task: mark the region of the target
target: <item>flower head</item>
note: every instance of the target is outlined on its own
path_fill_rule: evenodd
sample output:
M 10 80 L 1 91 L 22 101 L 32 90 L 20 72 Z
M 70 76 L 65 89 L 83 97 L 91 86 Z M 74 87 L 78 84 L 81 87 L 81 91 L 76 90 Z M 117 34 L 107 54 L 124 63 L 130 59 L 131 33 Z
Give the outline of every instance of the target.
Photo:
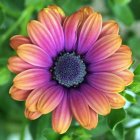
M 10 43 L 11 47 L 17 52 L 17 56 L 14 56 L 9 59 L 8 69 L 17 74 L 13 81 L 13 85 L 10 90 L 11 97 L 16 100 L 25 101 L 26 106 L 25 113 L 26 117 L 32 120 L 37 118 L 52 111 L 52 125 L 54 130 L 59 133 L 63 133 L 66 132 L 70 125 L 73 117 L 78 121 L 80 125 L 88 129 L 96 128 L 98 121 L 98 115 L 106 115 L 110 112 L 111 108 L 115 109 L 122 108 L 125 103 L 125 99 L 118 93 L 124 90 L 125 86 L 129 85 L 133 79 L 133 73 L 128 70 L 132 62 L 131 51 L 128 46 L 122 44 L 122 38 L 118 35 L 119 29 L 118 24 L 114 21 L 109 21 L 103 22 L 100 14 L 94 11 L 89 7 L 83 7 L 78 11 L 69 16 L 66 16 L 60 7 L 54 6 L 49 6 L 38 13 L 38 20 L 33 20 L 28 24 L 27 29 L 28 36 L 17 35 L 11 38 Z

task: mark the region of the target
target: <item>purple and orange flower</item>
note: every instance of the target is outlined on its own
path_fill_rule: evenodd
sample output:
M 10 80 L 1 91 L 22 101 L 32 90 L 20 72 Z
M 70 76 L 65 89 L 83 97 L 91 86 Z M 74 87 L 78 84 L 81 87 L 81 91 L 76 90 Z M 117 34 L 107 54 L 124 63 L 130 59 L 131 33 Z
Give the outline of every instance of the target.
M 11 47 L 17 52 L 17 56 L 10 57 L 8 66 L 9 70 L 17 74 L 13 81 L 13 85 L 10 90 L 10 94 L 13 99 L 21 101 L 25 101 L 26 106 L 25 113 L 26 117 L 32 120 L 36 119 L 42 115 L 52 111 L 52 126 L 55 131 L 59 133 L 63 133 L 66 132 L 70 125 L 73 117 L 78 121 L 80 125 L 87 129 L 91 129 L 96 127 L 98 122 L 98 115 L 106 115 L 110 113 L 111 108 L 115 109 L 122 108 L 125 103 L 125 99 L 118 93 L 124 90 L 125 86 L 131 84 L 133 79 L 133 73 L 128 70 L 128 69 L 132 63 L 132 53 L 128 46 L 122 44 L 122 40 L 118 33 L 119 29 L 118 25 L 114 20 L 103 22 L 100 14 L 94 11 L 89 7 L 83 7 L 78 11 L 69 16 L 66 16 L 60 7 L 54 6 L 49 6 L 38 13 L 38 20 L 32 20 L 27 27 L 28 36 L 17 35 L 11 38 L 10 43 Z

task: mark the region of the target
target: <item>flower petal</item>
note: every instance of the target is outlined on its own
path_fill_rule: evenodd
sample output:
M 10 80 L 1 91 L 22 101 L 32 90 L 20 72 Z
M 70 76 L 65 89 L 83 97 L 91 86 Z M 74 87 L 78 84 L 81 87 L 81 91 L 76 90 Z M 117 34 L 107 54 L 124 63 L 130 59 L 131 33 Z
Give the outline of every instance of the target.
M 130 55 L 123 53 L 119 53 L 120 52 L 113 54 L 113 55 L 106 59 L 102 61 L 100 61 L 96 63 L 91 64 L 89 67 L 89 71 L 96 72 L 116 72 L 124 70 L 129 68 L 133 61 L 132 62 L 132 57 Z
M 16 35 L 11 38 L 10 39 L 10 46 L 14 49 L 16 50 L 18 47 L 19 46 L 23 44 L 31 44 L 31 42 L 30 38 L 25 36 L 20 35 Z
M 37 21 L 34 20 L 29 23 L 27 28 L 28 34 L 30 38 L 35 45 L 37 45 L 47 52 L 47 54 L 52 55 L 50 56 L 55 56 L 57 52 L 57 47 L 56 45 L 53 37 L 47 28 L 45 28 L 45 26 L 41 23 Z
M 131 50 L 128 46 L 124 45 L 122 45 L 117 51 L 116 53 L 124 53 L 130 56 L 132 55 L 132 51 Z
M 126 87 L 127 86 L 130 85 L 133 81 L 134 75 L 131 71 L 127 70 L 123 70 L 125 71 L 116 72 L 115 74 L 122 78 L 125 82 Z
M 77 37 L 79 25 L 80 25 L 82 21 L 81 22 L 82 18 L 82 14 L 79 12 L 77 12 L 73 14 L 65 20 L 64 28 L 65 44 L 65 49 L 68 51 L 72 51 L 77 48 L 76 47 L 76 45 L 75 47 L 77 41 Z
M 62 23 L 63 18 L 64 20 L 65 15 L 64 11 L 59 7 L 56 5 L 51 5 L 46 8 L 49 8 L 51 10 L 53 10 L 55 12 L 56 16 L 60 18 L 60 19 Z
M 45 28 L 50 32 L 53 37 L 54 40 L 57 47 L 57 50 L 62 51 L 64 46 L 64 38 L 63 29 L 61 25 L 61 21 L 59 17 L 55 15 L 55 12 L 49 8 L 47 8 L 43 9 L 39 14 L 38 17 L 40 22 L 44 25 L 45 25 Z
M 114 21 L 112 20 L 108 20 L 110 21 L 103 22 L 103 26 L 101 31 L 100 38 L 107 35 L 114 34 L 118 34 L 119 32 L 119 28 L 118 24 Z
M 39 87 L 45 84 L 46 82 L 50 80 L 50 74 L 47 70 L 43 69 L 39 69 L 35 68 L 37 69 L 30 69 L 22 72 L 15 77 L 13 81 L 14 81 L 15 88 L 16 87 L 20 89 L 27 90 L 29 90 L 34 89 Z
M 52 123 L 53 129 L 57 132 L 61 134 L 66 132 L 68 129 L 71 123 L 72 119 L 72 114 L 70 110 L 69 102 L 67 94 L 68 93 L 64 93 L 64 94 L 63 98 L 61 102 L 53 112 L 52 117 Z
M 42 115 L 41 113 L 36 111 L 37 112 L 31 112 L 27 109 L 26 108 L 24 113 L 26 118 L 31 119 L 29 120 L 34 120 L 38 118 Z
M 84 127 L 88 127 L 89 126 L 90 118 L 90 113 L 89 108 L 83 96 L 80 92 L 72 90 L 70 94 L 70 104 L 72 112 L 77 121 Z
M 52 61 L 49 55 L 46 53 L 40 48 L 35 45 L 28 44 L 24 44 L 24 45 L 19 46 L 17 50 L 17 52 L 18 56 L 24 60 L 25 61 L 35 66 L 42 67 L 50 67 L 52 65 Z
M 90 130 L 91 129 L 96 128 L 96 127 L 98 123 L 98 115 L 95 111 L 90 108 L 90 122 L 88 127 L 86 128 Z
M 88 105 L 98 114 L 102 115 L 106 115 L 110 113 L 110 109 L 111 109 L 108 101 L 107 98 L 100 93 L 102 91 L 99 91 L 92 87 L 87 85 L 83 85 L 81 89 L 81 91 L 85 97 L 84 97 Z
M 76 45 L 79 33 L 79 31 L 80 31 L 83 24 L 88 17 L 88 16 L 92 14 L 93 12 L 92 8 L 91 8 L 87 6 L 86 6 L 84 7 L 83 7 L 79 10 L 70 16 L 65 19 L 64 23 L 64 27 L 65 43 L 65 49 L 68 51 L 74 51 L 72 50 L 76 49 Z
M 27 110 L 28 108 L 28 110 L 33 112 L 38 111 L 37 108 L 37 104 L 39 100 L 43 93 L 44 94 L 45 93 L 47 89 L 54 85 L 54 84 L 50 82 L 49 81 L 46 85 L 35 89 L 31 92 L 26 101 L 26 105 L 25 103 Z
M 118 76 L 114 74 L 105 72 L 100 72 L 102 73 L 96 73 L 89 75 L 88 80 L 89 84 L 91 84 L 91 86 L 104 92 L 118 93 L 119 92 L 123 91 L 125 86 L 124 80 Z
M 38 111 L 37 109 L 37 105 L 38 101 L 41 96 L 44 91 L 45 93 L 46 88 L 42 87 L 44 88 L 38 88 L 32 91 L 28 97 L 26 101 L 26 107 L 28 110 L 33 112 Z
M 25 70 L 29 69 L 34 68 L 34 66 L 26 62 L 20 58 L 16 56 L 12 56 L 14 57 L 10 57 L 8 60 L 8 68 L 11 72 L 15 73 L 19 73 Z
M 93 45 L 99 36 L 101 30 L 102 24 L 102 18 L 100 14 L 94 12 L 94 13 L 89 16 L 84 23 L 82 27 L 79 35 L 78 46 L 78 53 L 81 53 L 79 54 L 87 52 Z
M 45 90 L 47 91 L 44 91 L 38 101 L 37 108 L 37 110 L 41 112 L 42 114 L 46 114 L 50 112 L 56 108 L 58 106 L 62 99 L 64 94 L 64 89 L 61 88 L 63 87 L 57 86 L 56 85 L 51 87 L 47 89 Z
M 83 16 L 83 20 L 84 20 L 90 15 L 94 13 L 92 12 L 94 12 L 92 8 L 88 6 L 85 6 L 81 8 L 80 7 L 79 11 L 82 12 Z
M 122 40 L 120 37 L 120 36 L 113 34 L 115 35 L 108 35 L 101 38 L 96 42 L 91 50 L 90 49 L 86 55 L 86 60 L 90 62 L 91 63 L 100 61 L 105 59 L 115 53 L 119 48 L 121 46 Z
M 119 94 L 115 93 L 116 94 L 112 93 L 104 93 L 104 94 L 108 99 L 111 106 L 111 108 L 116 109 L 122 108 L 125 104 L 126 101 L 125 101 L 124 97 Z
M 31 91 L 29 90 L 23 90 L 19 89 L 14 86 L 12 86 L 9 91 L 10 94 L 12 98 L 19 101 L 23 101 L 26 100 L 29 95 Z

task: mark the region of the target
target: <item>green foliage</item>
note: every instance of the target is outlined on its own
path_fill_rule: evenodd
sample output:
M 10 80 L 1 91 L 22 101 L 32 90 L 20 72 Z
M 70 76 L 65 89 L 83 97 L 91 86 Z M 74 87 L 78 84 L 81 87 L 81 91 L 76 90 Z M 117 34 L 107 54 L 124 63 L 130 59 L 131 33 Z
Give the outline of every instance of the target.
M 114 0 L 116 1 L 112 0 L 108 0 L 108 4 L 113 13 L 117 19 L 118 19 L 126 25 L 128 25 L 128 26 L 132 25 L 134 21 L 134 17 L 132 12 L 129 6 L 123 3 L 128 3 L 124 1 L 119 0 L 121 1 Z
M 136 58 L 136 59 L 140 60 L 140 54 L 138 50 L 139 50 L 140 46 L 140 37 L 133 36 L 135 37 L 131 37 L 128 41 L 129 46 L 131 47 L 132 51 Z
M 114 131 L 118 124 L 120 124 L 125 118 L 126 117 L 126 113 L 124 109 L 118 109 L 116 110 L 112 110 L 110 114 L 109 114 L 107 119 L 109 127 Z
M 115 3 L 120 5 L 124 5 L 128 4 L 131 0 L 114 0 Z
M 125 98 L 126 99 L 130 102 L 132 103 L 136 103 L 136 101 L 135 97 L 126 92 L 123 92 L 123 95 Z
M 6 84 L 8 81 L 9 83 L 10 75 L 11 77 L 9 70 L 7 68 L 3 67 L 0 71 L 0 76 L 1 74 L 0 81 L 0 86 Z
M 134 82 L 127 88 L 129 89 L 135 93 L 135 94 L 140 95 L 140 65 L 138 65 L 134 72 L 135 77 L 134 75 Z
M 59 136 L 58 134 L 53 131 L 52 132 L 51 123 L 51 118 L 50 114 L 48 115 L 42 116 L 42 117 L 35 121 L 32 121 L 30 124 L 30 131 L 34 140 L 56 140 Z
M 126 113 L 124 109 L 119 109 L 115 110 L 112 110 L 110 114 L 108 115 L 107 120 L 109 128 L 112 130 L 112 133 L 116 139 L 123 140 L 124 140 L 124 127 L 122 123 L 126 117 Z
M 131 0 L 131 3 L 129 5 L 131 9 L 132 10 L 134 15 L 137 20 L 139 20 L 140 18 L 139 10 L 140 4 L 140 0 Z
M 67 14 L 71 14 L 73 12 L 77 11 L 77 9 L 81 7 L 83 5 L 89 5 L 91 2 L 91 0 L 77 0 L 73 2 L 70 0 L 63 1 L 61 0 L 55 0 L 55 4 L 56 4 L 63 8 L 66 13 Z M 69 10 L 69 6 L 71 9 L 72 10 Z

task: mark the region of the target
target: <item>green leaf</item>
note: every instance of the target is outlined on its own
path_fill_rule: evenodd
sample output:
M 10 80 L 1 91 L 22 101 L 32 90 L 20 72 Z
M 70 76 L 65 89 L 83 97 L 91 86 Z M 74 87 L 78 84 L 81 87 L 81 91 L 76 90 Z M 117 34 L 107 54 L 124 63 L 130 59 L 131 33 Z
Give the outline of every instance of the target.
M 134 72 L 135 75 L 140 74 L 140 65 L 138 65 Z
M 135 83 L 136 82 L 140 82 L 140 73 L 139 75 L 135 75 L 134 78 Z
M 125 132 L 124 134 L 124 128 L 122 124 L 118 124 L 115 130 L 116 131 L 112 131 L 113 135 L 115 136 L 116 140 L 124 140 L 124 136 Z
M 121 96 L 122 94 L 125 98 L 126 99 L 130 102 L 132 103 L 136 103 L 136 96 L 133 95 L 133 96 L 128 92 L 130 92 L 130 88 L 129 90 L 124 90 L 126 91 L 121 92 Z M 131 91 L 132 91 L 132 90 L 131 89 Z
M 135 136 L 136 134 L 135 129 L 128 131 L 125 136 L 125 140 L 135 140 Z
M 76 129 L 71 131 L 73 131 L 74 132 L 72 138 L 74 140 L 84 140 L 91 139 L 92 135 L 85 130 L 80 126 Z
M 128 4 L 131 0 L 115 0 L 113 1 L 117 4 L 124 5 Z
M 37 120 L 34 121 L 30 123 L 30 131 L 33 138 L 33 140 L 57 140 L 57 139 L 59 136 L 59 134 L 55 133 L 53 129 L 51 127 L 51 118 L 50 114 L 46 115 L 45 115 L 41 117 Z
M 134 72 L 134 81 L 129 87 L 128 85 L 128 89 L 129 89 L 138 95 L 140 95 L 139 92 L 140 94 L 140 65 L 138 65 Z
M 52 128 L 47 128 L 43 130 L 43 136 L 48 140 L 57 140 L 59 136 L 59 134 L 55 132 Z
M 126 113 L 124 109 L 119 109 L 115 110 L 112 110 L 110 114 L 108 115 L 107 120 L 109 128 L 113 130 L 114 131 L 118 124 L 119 124 L 125 119 L 126 115 Z
M 140 83 L 139 82 L 135 82 L 135 81 L 127 88 L 129 89 L 135 93 L 136 93 L 136 94 L 140 92 Z
M 132 50 L 134 56 L 139 60 L 140 58 L 140 52 L 138 51 L 140 48 L 140 38 L 136 37 L 133 37 L 128 40 L 128 44 Z
M 140 75 L 140 65 L 138 65 L 134 72 L 135 75 Z
M 3 23 L 5 15 L 4 14 L 2 9 L 1 8 L 1 4 L 0 7 L 0 17 L 1 15 L 0 19 L 1 17 L 0 22 L 0 29 L 1 27 L 2 22 Z
M 38 0 L 33 0 L 35 1 L 29 0 L 25 0 L 25 6 L 29 6 L 38 4 L 42 1 Z
M 18 15 L 19 17 L 20 10 L 23 9 L 23 4 L 20 4 L 22 3 L 18 0 L 16 0 L 10 1 L 12 0 L 8 0 L 4 1 L 6 0 L 1 0 L 0 3 L 0 7 L 5 14 L 6 15 L 16 18 Z M 15 4 L 16 2 L 16 6 Z
M 140 114 L 140 106 L 138 104 L 134 104 L 128 108 L 127 111 L 128 115 L 130 115 L 134 118 L 139 118 Z
M 109 131 L 108 125 L 106 119 L 106 118 L 100 116 L 98 125 L 97 126 L 94 130 L 90 130 L 93 132 L 91 132 L 94 137 L 97 137 L 102 135 Z M 101 130 L 102 130 L 102 131 L 101 132 Z
M 72 138 L 66 135 L 62 137 L 61 140 L 72 140 Z
M 8 83 L 11 77 L 10 71 L 6 68 L 5 67 L 1 69 L 0 70 L 0 86 L 5 84 Z
M 139 11 L 140 5 L 140 0 L 131 0 L 130 5 L 129 3 L 131 10 L 132 10 L 134 15 L 137 20 L 139 20 L 140 18 L 140 9 Z
M 133 96 L 127 93 L 123 96 L 128 100 L 128 101 L 132 103 L 136 103 L 136 98 Z
M 124 24 L 129 26 L 133 24 L 132 23 L 134 22 L 134 17 L 132 12 L 128 5 L 119 5 L 114 2 L 112 1 L 114 0 L 109 0 L 107 1 L 110 8 L 113 12 L 116 17 L 117 18 L 124 23 Z

